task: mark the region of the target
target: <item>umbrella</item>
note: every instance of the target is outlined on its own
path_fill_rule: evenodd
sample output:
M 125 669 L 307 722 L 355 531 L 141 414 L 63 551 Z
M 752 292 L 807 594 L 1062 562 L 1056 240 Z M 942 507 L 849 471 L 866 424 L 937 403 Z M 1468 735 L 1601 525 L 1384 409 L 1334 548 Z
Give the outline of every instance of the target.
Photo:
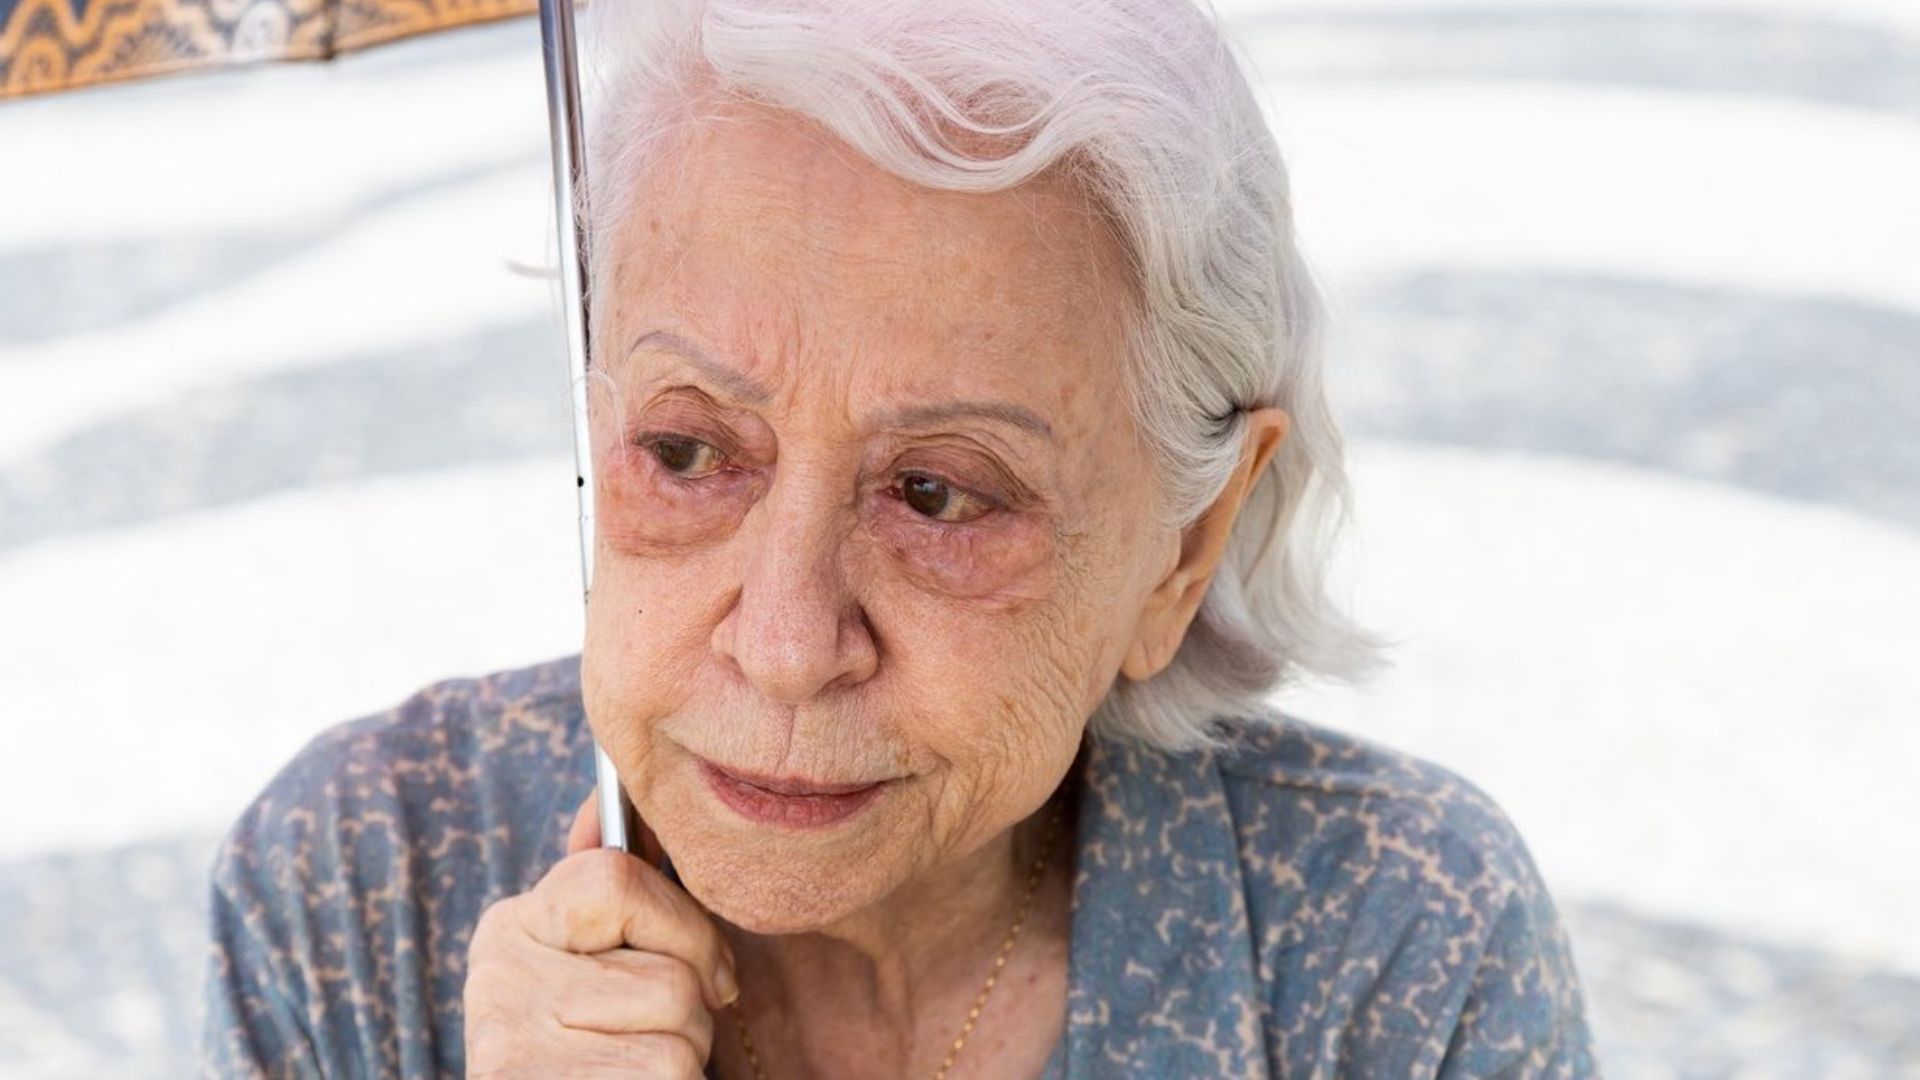
M 593 486 L 586 416 L 587 307 L 584 221 L 575 211 L 575 192 L 584 186 L 584 151 L 572 0 L 471 0 L 0 0 L 0 100 L 176 72 L 261 61 L 319 59 L 411 36 L 538 11 L 544 52 L 561 285 L 567 320 L 568 364 L 572 397 L 583 594 L 592 582 Z M 603 845 L 638 852 L 638 819 L 607 753 L 596 741 L 595 756 Z
M 536 0 L 0 0 L 0 99 L 183 71 L 261 61 L 320 60 L 406 37 L 534 12 Z

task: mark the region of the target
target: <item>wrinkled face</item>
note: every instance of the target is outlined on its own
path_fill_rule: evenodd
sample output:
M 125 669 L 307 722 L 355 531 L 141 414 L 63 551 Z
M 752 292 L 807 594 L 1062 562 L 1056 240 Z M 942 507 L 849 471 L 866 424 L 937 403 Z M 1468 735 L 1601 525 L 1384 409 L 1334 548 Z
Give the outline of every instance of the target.
M 738 106 L 729 121 L 685 130 L 647 178 L 617 249 L 600 256 L 617 278 L 596 362 L 615 388 L 594 391 L 598 538 L 582 673 L 591 725 L 688 887 L 719 915 L 756 932 L 801 932 L 857 911 L 976 849 L 1037 809 L 1067 771 L 1088 717 L 1113 681 L 1145 598 L 1171 550 L 1150 525 L 1155 487 L 1121 395 L 1121 253 L 1071 187 L 1049 179 L 992 196 L 929 191 L 892 177 L 790 116 Z M 770 822 L 741 814 L 710 787 L 701 759 L 735 771 L 829 782 L 889 781 L 858 812 L 824 827 Z

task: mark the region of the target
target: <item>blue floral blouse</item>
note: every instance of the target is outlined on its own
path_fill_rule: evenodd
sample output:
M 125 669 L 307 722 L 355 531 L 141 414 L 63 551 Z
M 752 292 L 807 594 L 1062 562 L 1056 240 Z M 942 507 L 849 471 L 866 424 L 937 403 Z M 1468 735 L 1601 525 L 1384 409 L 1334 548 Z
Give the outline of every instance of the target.
M 1092 739 L 1081 759 L 1069 959 L 1068 1025 L 1043 1074 L 1050 1080 L 1114 1077 L 1584 1077 L 1596 1075 L 1580 989 L 1558 915 L 1518 834 L 1487 796 L 1443 769 L 1277 713 L 1222 721 L 1233 738 L 1226 752 L 1179 754 Z M 462 999 L 467 943 L 483 908 L 531 887 L 563 853 L 567 824 L 593 785 L 592 744 L 579 697 L 577 656 L 529 668 L 431 686 L 390 712 L 335 727 L 313 739 L 271 782 L 231 829 L 213 869 L 202 1061 L 205 1076 L 425 1077 L 463 1075 Z

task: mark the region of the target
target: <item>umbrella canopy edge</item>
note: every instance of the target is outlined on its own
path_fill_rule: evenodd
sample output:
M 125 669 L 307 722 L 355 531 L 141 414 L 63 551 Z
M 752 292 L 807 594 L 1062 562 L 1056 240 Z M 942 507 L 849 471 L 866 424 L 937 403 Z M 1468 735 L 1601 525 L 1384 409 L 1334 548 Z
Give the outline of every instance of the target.
M 413 36 L 534 13 L 536 0 L 0 0 L 0 101 L 171 73 L 271 61 L 319 60 Z

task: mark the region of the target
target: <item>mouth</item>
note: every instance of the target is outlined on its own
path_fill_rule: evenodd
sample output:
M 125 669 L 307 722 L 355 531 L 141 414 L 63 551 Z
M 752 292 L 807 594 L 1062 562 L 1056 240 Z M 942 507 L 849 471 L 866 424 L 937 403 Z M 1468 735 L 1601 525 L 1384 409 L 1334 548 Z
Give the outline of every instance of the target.
M 727 779 L 746 784 L 777 794 L 791 796 L 842 795 L 861 791 L 886 781 L 880 780 L 844 783 L 812 781 L 795 777 L 777 777 L 726 768 L 707 762 L 711 769 Z
M 710 790 L 740 815 L 758 823 L 800 828 L 815 828 L 843 821 L 871 804 L 890 783 L 892 779 L 863 782 L 834 782 L 736 772 L 699 758 L 699 768 Z

